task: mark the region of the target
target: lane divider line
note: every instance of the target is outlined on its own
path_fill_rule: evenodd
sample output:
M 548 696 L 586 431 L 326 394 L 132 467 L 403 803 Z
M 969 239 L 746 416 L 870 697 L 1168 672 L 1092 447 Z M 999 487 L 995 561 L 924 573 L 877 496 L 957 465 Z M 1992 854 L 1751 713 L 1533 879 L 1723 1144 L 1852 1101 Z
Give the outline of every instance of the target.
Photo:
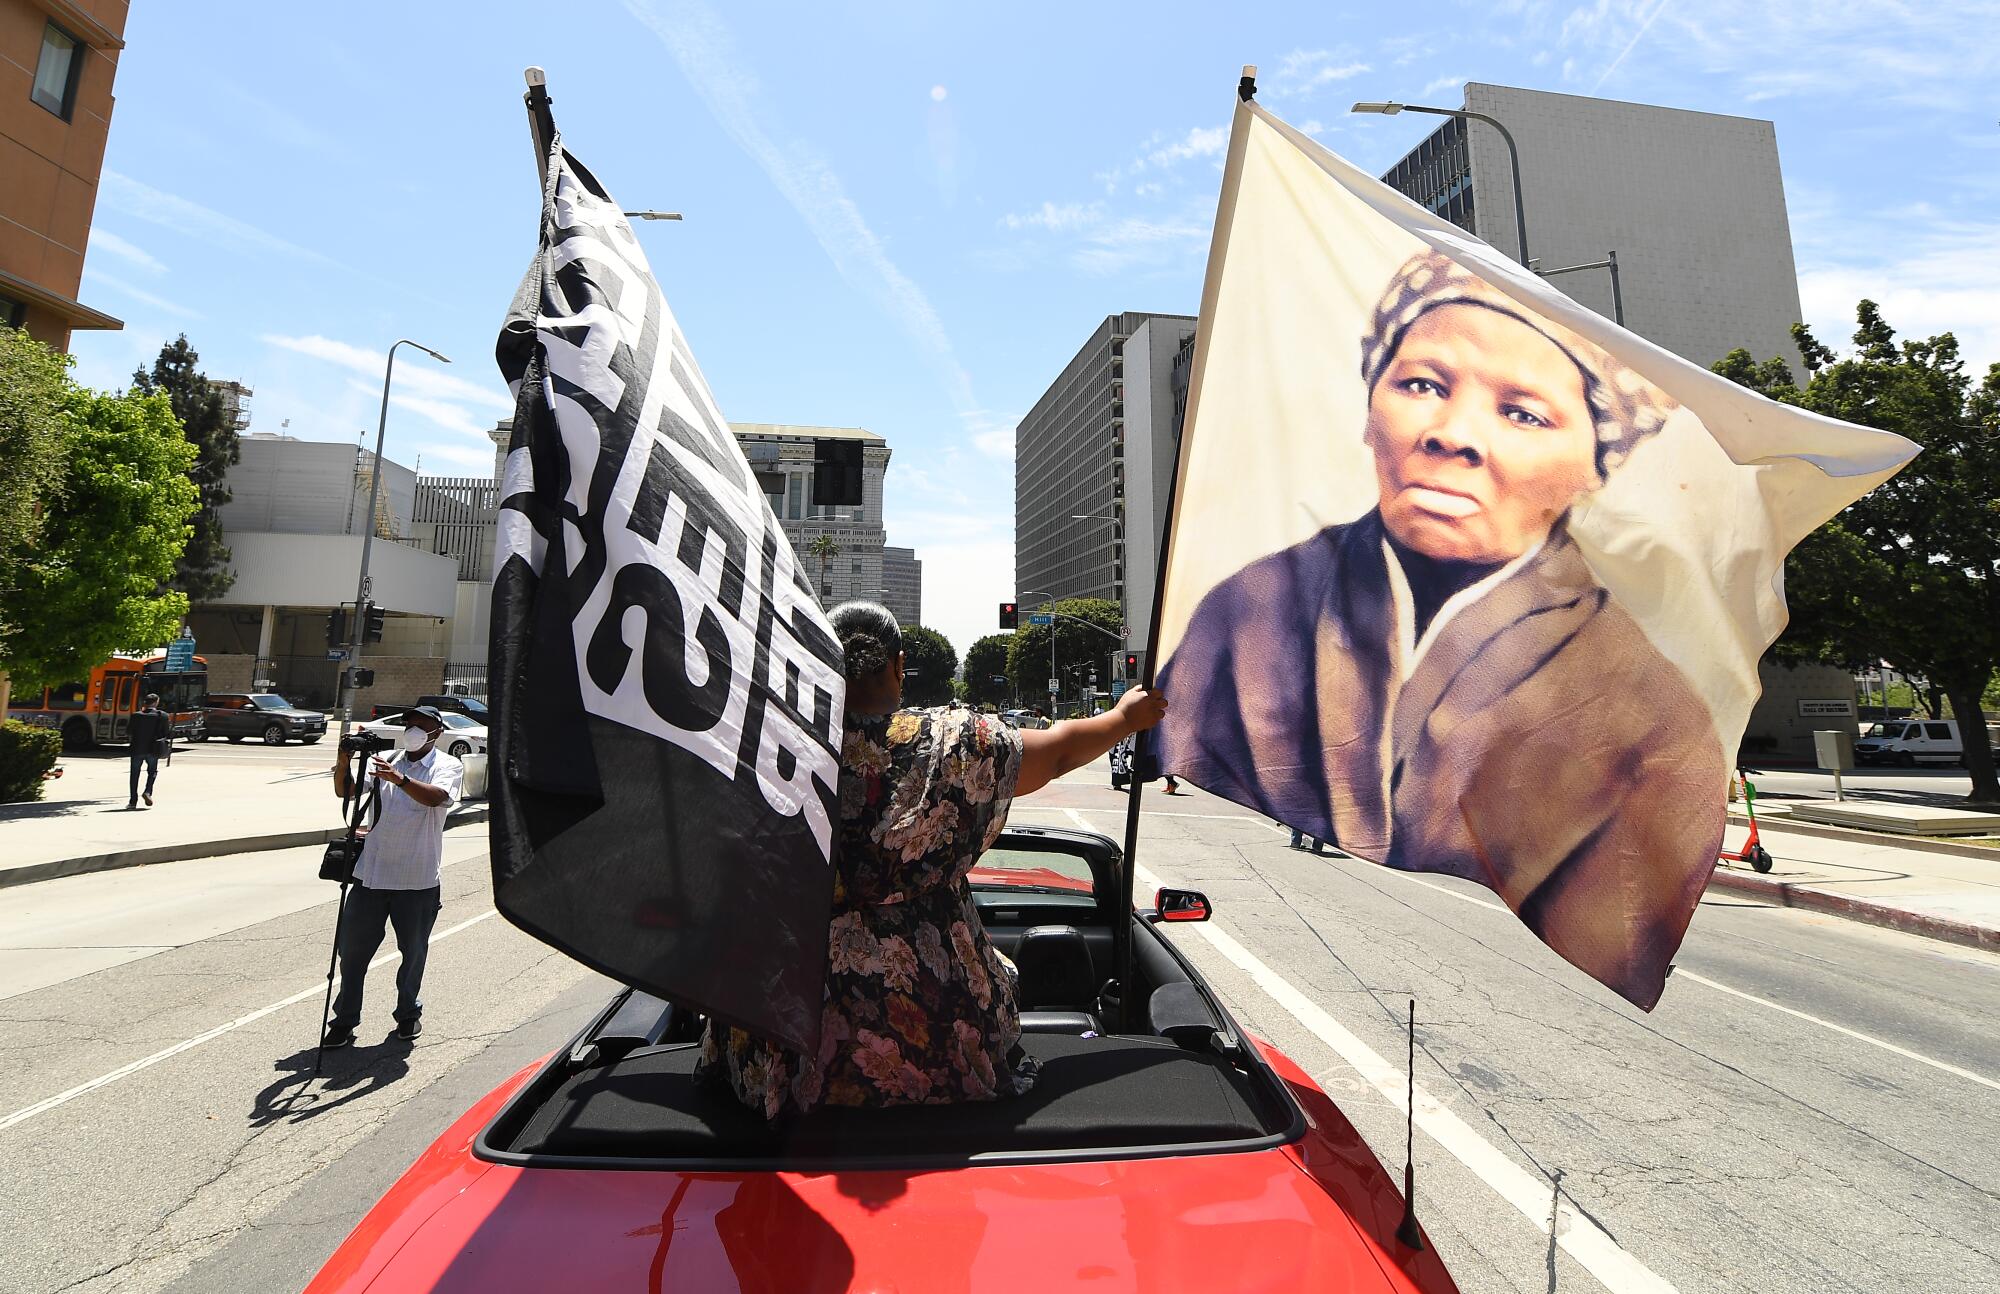
M 325 994 L 327 984 L 322 980 L 306 989 L 45 1099 L 0 1119 L 1 1132 L 84 1095 L 125 1078 L 285 1008 Z M 489 910 L 431 936 L 430 943 L 435 944 L 498 914 L 495 909 Z M 371 971 L 400 958 L 400 950 L 379 956 L 368 965 Z
M 1416 1090 L 1414 1121 L 1437 1144 L 1453 1156 L 1545 1236 L 1554 1225 L 1557 1244 L 1607 1289 L 1624 1294 L 1677 1294 L 1675 1287 L 1651 1270 L 1565 1200 L 1550 1216 L 1550 1185 L 1526 1171 L 1418 1084 Z M 1337 1054 L 1399 1112 L 1407 1109 L 1404 1073 L 1211 921 L 1193 924 L 1193 929 L 1253 980 L 1262 991 Z M 1134 873 L 1151 887 L 1165 884 L 1152 870 L 1139 865 Z M 1079 827 L 1090 830 L 1079 812 L 1064 810 Z
M 1881 1038 L 1719 982 L 1677 965 L 1672 974 L 1672 980 L 1684 979 L 1824 1028 L 1844 1036 L 2000 1092 L 2000 1081 L 1945 1061 L 1917 1052 Z M 1510 915 L 1512 911 L 1503 904 L 1472 896 L 1394 868 L 1378 868 L 1384 873 L 1460 901 Z M 1269 826 L 1258 819 L 1243 816 L 1242 820 Z M 1111 812 L 1103 809 L 1087 809 L 1086 812 Z M 1075 818 L 1079 826 L 1089 829 L 1080 818 Z M 1213 815 L 1220 817 L 1243 815 Z

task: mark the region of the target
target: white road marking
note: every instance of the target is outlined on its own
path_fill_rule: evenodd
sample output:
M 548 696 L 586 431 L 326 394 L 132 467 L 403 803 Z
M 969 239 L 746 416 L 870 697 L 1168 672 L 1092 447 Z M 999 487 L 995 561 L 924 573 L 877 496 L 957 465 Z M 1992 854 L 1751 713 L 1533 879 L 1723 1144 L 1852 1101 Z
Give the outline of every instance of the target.
M 1677 965 L 1671 977 L 1676 980 L 1684 979 L 1827 1029 L 1839 1034 L 2000 1092 L 2000 1081 L 1942 1060 L 1919 1053 L 1886 1040 L 1721 983 Z M 1380 868 L 1382 872 L 1457 900 L 1510 915 L 1512 911 L 1503 904 L 1479 898 L 1393 868 Z M 1243 817 L 1245 821 L 1271 826 L 1260 819 Z M 1106 812 L 1111 810 L 1093 809 L 1085 811 Z M 1221 817 L 1242 815 L 1213 815 Z
M 10 1114 L 0 1121 L 2 1131 L 62 1105 L 76 1098 L 122 1079 L 288 1007 L 326 993 L 327 984 L 323 980 L 278 1002 L 256 1010 Z M 496 915 L 496 909 L 489 910 L 431 936 L 432 945 Z M 398 959 L 398 951 L 382 955 L 369 964 L 370 971 Z
M 1406 1075 L 1211 921 L 1192 926 L 1226 958 L 1249 975 L 1261 990 L 1336 1053 L 1398 1111 L 1407 1109 Z M 1550 1186 L 1524 1169 L 1433 1097 L 1422 1084 L 1416 1086 L 1414 1122 L 1543 1234 L 1551 1229 Z M 1675 1294 L 1675 1287 L 1640 1262 L 1587 1217 L 1565 1201 L 1553 1212 L 1557 1243 L 1606 1288 L 1625 1294 Z M 1134 872 L 1151 887 L 1166 883 L 1149 869 L 1139 865 Z M 1085 827 L 1085 820 L 1076 810 L 1066 809 L 1073 822 Z

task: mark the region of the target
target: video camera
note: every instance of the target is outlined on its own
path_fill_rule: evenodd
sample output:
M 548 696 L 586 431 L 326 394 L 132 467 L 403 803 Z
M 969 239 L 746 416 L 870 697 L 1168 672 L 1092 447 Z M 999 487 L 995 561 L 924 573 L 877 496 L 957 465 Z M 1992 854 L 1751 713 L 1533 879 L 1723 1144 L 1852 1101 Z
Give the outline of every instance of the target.
M 354 731 L 339 740 L 339 749 L 344 755 L 373 754 L 393 749 L 399 743 L 385 735 L 364 730 Z

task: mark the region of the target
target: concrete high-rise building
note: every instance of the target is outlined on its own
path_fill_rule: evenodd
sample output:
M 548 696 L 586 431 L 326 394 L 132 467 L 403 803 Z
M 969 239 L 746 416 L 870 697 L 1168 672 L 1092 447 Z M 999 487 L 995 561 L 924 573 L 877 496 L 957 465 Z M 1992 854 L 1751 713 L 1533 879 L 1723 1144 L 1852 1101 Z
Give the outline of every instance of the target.
M 1462 106 L 1502 121 L 1517 141 L 1529 256 L 1543 272 L 1617 257 L 1626 328 L 1704 367 L 1739 346 L 1759 359 L 1780 356 L 1803 378 L 1789 328 L 1802 317 L 1774 126 L 1770 121 L 1468 82 Z M 1391 186 L 1511 256 L 1518 246 L 1509 152 L 1499 133 L 1484 123 L 1448 118 L 1382 178 Z M 1609 319 L 1614 313 L 1609 272 L 1595 269 L 1555 276 L 1552 285 Z
M 912 548 L 885 546 L 882 550 L 883 572 L 882 602 L 902 625 L 922 624 L 922 563 Z
M 1151 609 L 1153 577 L 1177 435 L 1172 377 L 1175 357 L 1196 327 L 1192 316 L 1129 312 L 1107 316 L 1016 429 L 1016 596 L 1030 604 L 1041 596 L 1104 598 L 1121 604 L 1129 646 L 1143 646 Z
M 883 479 L 892 453 L 883 438 L 866 429 L 734 422 L 730 426 L 823 605 L 829 608 L 850 598 L 883 599 Z M 863 447 L 863 503 L 857 507 L 812 504 L 814 442 L 823 439 L 859 440 Z M 835 552 L 822 556 L 812 550 L 820 538 L 830 539 Z
M 0 323 L 18 327 L 54 349 L 67 352 L 73 329 L 121 329 L 122 322 L 77 300 L 113 106 L 113 85 L 127 17 L 127 0 L 0 0 L 0 178 Z

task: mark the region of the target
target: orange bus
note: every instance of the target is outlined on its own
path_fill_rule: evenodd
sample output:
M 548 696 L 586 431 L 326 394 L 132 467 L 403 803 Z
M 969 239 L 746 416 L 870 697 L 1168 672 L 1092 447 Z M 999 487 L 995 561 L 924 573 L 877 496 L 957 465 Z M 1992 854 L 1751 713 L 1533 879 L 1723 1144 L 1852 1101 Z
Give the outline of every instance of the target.
M 56 685 L 39 693 L 17 694 L 8 716 L 26 723 L 60 730 L 66 750 L 74 751 L 127 742 L 130 718 L 147 692 L 159 693 L 162 709 L 171 715 L 173 736 L 182 740 L 197 738 L 205 724 L 204 699 L 208 689 L 205 657 L 194 656 L 192 669 L 169 672 L 165 653 L 118 655 L 93 670 L 88 681 Z

